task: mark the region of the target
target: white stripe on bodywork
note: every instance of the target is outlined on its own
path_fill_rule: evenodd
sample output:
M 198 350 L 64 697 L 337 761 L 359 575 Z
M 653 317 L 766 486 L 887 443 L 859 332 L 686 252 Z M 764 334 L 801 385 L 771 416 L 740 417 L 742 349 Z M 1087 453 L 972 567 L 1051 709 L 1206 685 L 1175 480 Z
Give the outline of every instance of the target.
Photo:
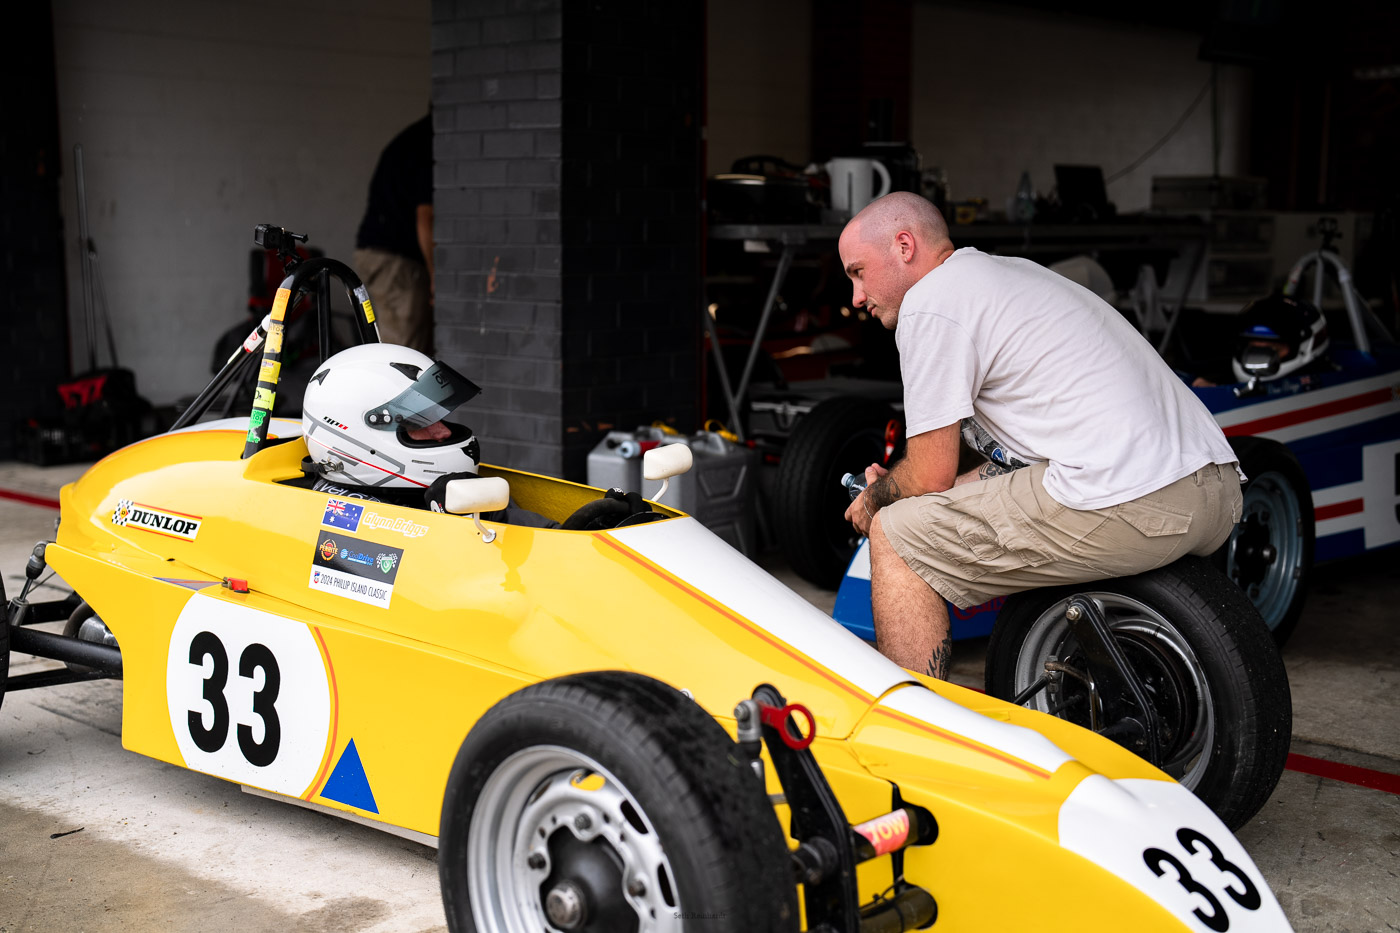
M 876 698 L 894 686 L 910 679 L 908 674 L 704 527 L 692 517 L 645 524 L 608 532 L 612 537 L 658 566 L 833 671 Z
M 1006 753 L 1051 774 L 1073 758 L 1043 735 L 1028 728 L 993 719 L 968 709 L 921 686 L 910 686 L 895 691 L 880 702 L 881 706 Z
M 1314 491 L 1312 497 L 1314 509 L 1338 503 L 1364 498 L 1365 481 L 1357 481 L 1338 485 Z M 1365 525 L 1365 510 L 1315 521 L 1315 537 L 1321 537 L 1361 528 Z
M 846 572 L 846 577 L 869 581 L 871 577 L 871 565 L 868 538 L 863 538 Z
M 648 524 L 607 532 L 629 548 L 876 698 L 898 685 L 912 681 L 910 675 L 727 544 L 691 517 Z M 977 714 L 918 685 L 909 684 L 881 702 L 890 709 L 1003 752 L 1050 772 L 1072 758 L 1039 733 Z
M 1323 389 L 1297 392 L 1284 397 L 1221 412 L 1214 417 L 1222 429 L 1332 402 L 1360 396 L 1382 388 L 1393 389 L 1389 400 L 1348 412 L 1313 419 L 1256 435 L 1282 441 L 1290 441 L 1350 426 L 1400 411 L 1400 395 L 1393 390 L 1400 389 L 1400 374 L 1392 373 Z
M 1190 929 L 1203 933 L 1228 930 L 1232 933 L 1269 933 L 1292 930 L 1269 886 L 1241 844 L 1205 804 L 1176 782 L 1141 779 L 1113 779 L 1091 774 L 1074 789 L 1060 807 L 1058 827 L 1061 846 L 1112 872 L 1164 907 Z M 1216 900 L 1225 916 L 1219 917 L 1204 896 L 1183 886 L 1186 879 L 1172 867 L 1172 859 Z M 1248 886 L 1259 894 L 1259 906 L 1248 910 Z M 1208 927 L 1196 912 L 1215 916 L 1215 927 Z M 1212 860 L 1211 844 L 1221 858 Z

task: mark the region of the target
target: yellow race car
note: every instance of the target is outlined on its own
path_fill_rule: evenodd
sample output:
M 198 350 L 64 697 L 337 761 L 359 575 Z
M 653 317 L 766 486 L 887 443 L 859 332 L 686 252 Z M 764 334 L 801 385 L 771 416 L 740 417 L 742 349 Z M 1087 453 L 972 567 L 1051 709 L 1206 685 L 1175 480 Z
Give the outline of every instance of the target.
M 68 661 L 69 670 L 12 678 L 10 690 L 107 675 L 124 678 L 123 746 L 142 754 L 438 846 L 444 904 L 452 931 L 893 931 L 928 927 L 953 930 L 1288 930 L 1288 922 L 1258 869 L 1226 826 L 1194 794 L 1116 743 L 1070 723 L 898 668 L 690 518 L 652 501 L 649 521 L 598 530 L 534 528 L 479 519 L 507 501 L 559 522 L 592 505 L 599 489 L 483 465 L 480 479 L 453 484 L 445 513 L 335 496 L 309 488 L 303 426 L 256 410 L 253 419 L 193 425 L 122 448 L 62 490 L 58 534 L 30 563 L 54 568 L 82 597 L 64 636 L 31 627 L 74 608 L 13 599 L 0 634 L 0 697 L 8 649 Z M 311 260 L 290 275 L 274 311 L 239 353 L 275 365 L 281 310 L 304 281 L 326 267 L 362 298 L 362 325 L 373 326 L 373 308 L 353 272 L 330 260 Z M 648 467 L 658 478 L 682 468 L 664 456 Z

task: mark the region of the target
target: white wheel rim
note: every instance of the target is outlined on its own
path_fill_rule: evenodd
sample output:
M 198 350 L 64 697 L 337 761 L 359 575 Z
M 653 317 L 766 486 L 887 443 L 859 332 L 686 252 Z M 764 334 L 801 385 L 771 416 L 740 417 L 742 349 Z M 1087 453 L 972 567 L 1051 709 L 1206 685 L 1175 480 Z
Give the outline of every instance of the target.
M 554 870 L 549 842 L 559 833 L 569 833 L 577 840 L 604 844 L 621 867 L 621 890 L 616 892 L 636 914 L 638 933 L 664 933 L 683 929 L 682 912 L 673 871 L 651 821 L 625 786 L 590 756 L 561 746 L 534 746 L 511 755 L 488 777 L 475 806 L 468 835 L 468 894 L 479 933 L 519 933 L 525 931 L 568 933 L 579 926 L 553 924 L 545 909 L 541 888 Z

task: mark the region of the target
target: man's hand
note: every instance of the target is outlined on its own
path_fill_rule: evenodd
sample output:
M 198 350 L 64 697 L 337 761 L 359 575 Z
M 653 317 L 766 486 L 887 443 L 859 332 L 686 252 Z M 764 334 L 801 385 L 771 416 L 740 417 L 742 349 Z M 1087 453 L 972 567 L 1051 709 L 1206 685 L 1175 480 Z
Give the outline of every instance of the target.
M 868 536 L 875 509 L 867 507 L 867 493 L 863 490 L 846 510 L 845 517 L 862 536 Z M 865 469 L 865 476 L 867 487 L 882 477 L 888 475 L 889 471 L 879 464 L 872 464 Z
M 873 464 L 866 469 L 867 489 L 846 509 L 845 517 L 861 535 L 868 536 L 871 520 L 880 509 L 902 498 L 943 491 L 954 485 L 960 440 L 960 423 L 956 422 L 942 428 L 912 436 L 908 439 L 905 457 L 888 470 L 878 464 Z

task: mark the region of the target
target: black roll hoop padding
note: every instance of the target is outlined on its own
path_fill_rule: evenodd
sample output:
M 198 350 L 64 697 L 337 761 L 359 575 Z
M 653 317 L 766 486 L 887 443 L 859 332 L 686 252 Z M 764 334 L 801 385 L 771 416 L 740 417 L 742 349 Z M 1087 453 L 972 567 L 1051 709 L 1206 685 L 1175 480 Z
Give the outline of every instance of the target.
M 586 503 L 569 516 L 561 526 L 563 530 L 605 530 L 643 523 L 665 517 L 652 511 L 640 494 L 634 491 L 626 492 L 618 488 L 607 489 L 602 498 Z
M 618 523 L 632 514 L 628 504 L 623 498 L 613 498 L 605 497 L 586 503 L 569 516 L 561 526 L 563 530 L 602 530 L 616 527 Z

